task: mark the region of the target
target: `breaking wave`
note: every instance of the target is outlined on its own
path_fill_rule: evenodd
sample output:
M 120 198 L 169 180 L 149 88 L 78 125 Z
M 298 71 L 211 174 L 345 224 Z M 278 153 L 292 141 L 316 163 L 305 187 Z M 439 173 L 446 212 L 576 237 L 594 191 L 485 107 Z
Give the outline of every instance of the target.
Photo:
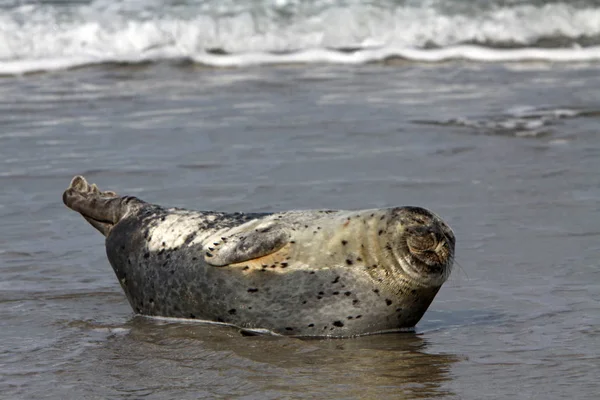
M 366 63 L 396 58 L 419 62 L 437 62 L 453 59 L 462 59 L 480 62 L 544 61 L 557 62 L 600 61 L 600 6 L 592 2 L 543 2 L 532 0 L 532 4 L 503 1 L 457 0 L 396 1 L 304 0 L 210 0 L 199 2 L 147 0 L 98 0 L 90 2 L 13 2 L 0 0 L 0 74 L 15 74 L 111 62 L 134 63 L 148 61 L 183 59 L 210 66 L 239 66 L 274 63 Z

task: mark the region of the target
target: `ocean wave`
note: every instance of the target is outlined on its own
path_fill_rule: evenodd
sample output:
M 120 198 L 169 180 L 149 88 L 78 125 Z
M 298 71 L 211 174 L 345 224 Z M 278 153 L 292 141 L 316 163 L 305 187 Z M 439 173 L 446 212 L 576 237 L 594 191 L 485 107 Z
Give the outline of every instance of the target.
M 421 124 L 445 126 L 466 128 L 478 134 L 495 135 L 536 138 L 543 137 L 553 134 L 557 125 L 563 120 L 577 118 L 597 118 L 600 114 L 599 110 L 589 109 L 555 108 L 553 107 L 545 108 L 525 106 L 518 106 L 508 110 L 503 114 L 499 115 L 478 117 L 461 117 L 444 120 L 417 120 L 412 122 Z
M 150 60 L 185 59 L 211 66 L 238 66 L 269 63 L 364 63 L 396 58 L 415 61 L 434 62 L 456 59 L 490 62 L 537 60 L 559 62 L 600 60 L 600 7 L 557 2 L 543 5 L 450 0 L 446 2 L 431 0 L 422 2 L 315 0 L 311 1 L 269 0 L 224 1 L 210 0 L 194 4 L 153 0 L 144 3 L 133 0 L 114 1 L 97 0 L 87 4 L 65 2 L 7 6 L 0 8 L 0 74 L 14 74 L 68 68 L 83 65 L 111 62 L 136 63 Z
M 480 62 L 526 62 L 531 61 L 554 62 L 581 62 L 600 61 L 600 46 L 571 49 L 554 49 L 530 48 L 507 50 L 492 49 L 478 46 L 454 46 L 436 50 L 389 48 L 358 50 L 352 52 L 324 49 L 317 49 L 281 54 L 271 53 L 213 54 L 206 52 L 185 56 L 172 49 L 136 54 L 130 56 L 109 54 L 98 56 L 67 56 L 52 58 L 41 58 L 20 60 L 0 61 L 0 75 L 15 75 L 46 71 L 51 71 L 109 63 L 133 64 L 154 61 L 174 60 L 185 61 L 210 67 L 241 67 L 257 65 L 282 64 L 360 64 L 401 60 L 416 62 L 433 63 L 454 60 L 464 60 Z

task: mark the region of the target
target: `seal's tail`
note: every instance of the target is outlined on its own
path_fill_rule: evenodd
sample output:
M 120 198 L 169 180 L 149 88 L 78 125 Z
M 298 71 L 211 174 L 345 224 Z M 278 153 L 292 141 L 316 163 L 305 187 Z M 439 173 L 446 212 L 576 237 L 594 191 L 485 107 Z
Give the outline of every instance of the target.
M 132 203 L 143 203 L 135 197 L 119 197 L 115 192 L 109 191 L 100 191 L 95 184 L 90 185 L 83 176 L 75 176 L 72 180 L 70 185 L 63 194 L 63 201 L 66 206 L 79 213 L 93 226 L 105 236 L 107 236 L 114 225 L 120 221 L 123 217 L 131 208 Z

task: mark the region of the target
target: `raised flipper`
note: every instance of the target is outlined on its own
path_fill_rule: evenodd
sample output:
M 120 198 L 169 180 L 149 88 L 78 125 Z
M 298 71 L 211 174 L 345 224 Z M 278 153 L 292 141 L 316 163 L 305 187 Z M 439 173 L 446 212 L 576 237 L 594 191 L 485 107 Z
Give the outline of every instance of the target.
M 115 192 L 109 191 L 100 191 L 95 184 L 90 185 L 82 176 L 77 176 L 73 178 L 69 187 L 63 194 L 63 201 L 66 206 L 79 213 L 93 226 L 105 236 L 107 236 L 114 225 L 119 222 L 128 211 L 137 204 L 144 204 L 142 201 L 134 197 L 118 197 Z
M 215 266 L 223 266 L 245 262 L 269 255 L 276 252 L 288 244 L 290 237 L 288 230 L 283 226 L 275 221 L 267 224 L 262 224 L 255 228 L 249 228 L 249 230 L 236 233 L 232 235 L 222 238 L 214 248 L 210 247 L 205 255 L 205 259 L 208 264 Z

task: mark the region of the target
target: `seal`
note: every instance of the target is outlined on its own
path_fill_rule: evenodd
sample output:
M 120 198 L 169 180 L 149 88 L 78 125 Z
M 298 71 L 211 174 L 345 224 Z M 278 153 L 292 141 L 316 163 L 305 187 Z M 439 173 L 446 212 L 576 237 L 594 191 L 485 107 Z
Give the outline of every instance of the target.
M 105 236 L 107 256 L 134 311 L 141 315 L 205 320 L 229 324 L 248 330 L 268 330 L 282 335 L 343 337 L 402 330 L 416 325 L 451 272 L 454 256 L 455 238 L 451 229 L 434 213 L 419 207 L 402 207 L 354 211 L 338 210 L 315 210 L 268 213 L 230 213 L 169 208 L 147 203 L 133 196 L 117 196 L 114 192 L 101 190 L 77 175 L 63 195 L 65 205 L 77 212 Z

